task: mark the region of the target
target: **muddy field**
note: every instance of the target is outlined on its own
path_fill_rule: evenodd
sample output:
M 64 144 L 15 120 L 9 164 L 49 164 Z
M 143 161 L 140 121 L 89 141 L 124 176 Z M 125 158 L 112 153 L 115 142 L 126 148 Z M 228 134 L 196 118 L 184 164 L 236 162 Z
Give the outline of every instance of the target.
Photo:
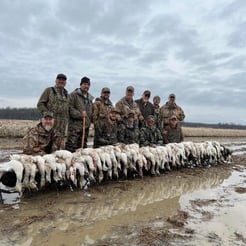
M 26 193 L 18 205 L 0 205 L 0 245 L 111 245 L 246 245 L 246 138 L 223 138 L 217 139 L 233 150 L 233 162 L 229 164 L 222 164 L 208 168 L 196 168 L 190 169 L 186 168 L 165 173 L 158 177 L 146 177 L 142 180 L 138 179 L 123 181 L 111 181 L 89 187 L 87 190 L 66 190 L 60 191 L 56 190 L 34 193 Z M 5 146 L 0 153 L 0 158 L 3 162 L 11 152 L 20 152 L 20 139 L 5 139 L 0 145 Z M 196 142 L 208 140 L 204 138 L 193 138 L 185 140 L 192 140 Z

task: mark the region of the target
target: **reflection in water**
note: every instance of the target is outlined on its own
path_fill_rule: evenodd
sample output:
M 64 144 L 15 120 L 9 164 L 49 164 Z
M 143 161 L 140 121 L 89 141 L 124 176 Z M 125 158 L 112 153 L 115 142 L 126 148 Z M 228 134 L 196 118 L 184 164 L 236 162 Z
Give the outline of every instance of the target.
M 20 210 L 17 215 L 12 211 L 6 211 L 9 215 L 20 219 L 25 216 L 41 218 L 27 225 L 27 235 L 23 239 L 23 233 L 16 232 L 12 234 L 12 238 L 23 243 L 31 238 L 35 245 L 51 244 L 56 245 L 64 244 L 77 245 L 81 242 L 92 242 L 103 237 L 111 231 L 114 226 L 127 226 L 135 223 L 139 221 L 148 221 L 157 217 L 166 217 L 176 212 L 179 207 L 179 198 L 182 194 L 189 193 L 195 190 L 201 190 L 210 188 L 220 184 L 230 175 L 230 171 L 213 168 L 209 169 L 200 169 L 205 175 L 192 176 L 192 170 L 169 173 L 160 177 L 151 178 L 147 177 L 142 180 L 138 180 L 119 182 L 112 182 L 89 188 L 90 193 L 80 191 L 43 194 L 38 195 L 29 199 L 24 199 Z M 4 235 L 1 235 L 2 240 L 6 239 Z M 1 220 L 2 213 L 0 213 Z
M 195 231 L 193 240 L 196 242 L 196 245 L 245 245 L 246 231 L 246 198 L 245 194 L 242 194 L 235 192 L 235 187 L 246 187 L 245 179 L 246 175 L 246 169 L 243 172 L 234 171 L 229 178 L 224 181 L 220 187 L 218 187 L 198 192 L 196 191 L 191 194 L 182 195 L 180 199 L 181 209 L 187 211 L 190 215 L 187 227 Z M 192 201 L 216 201 L 214 202 L 208 203 L 201 206 L 191 206 Z M 209 220 L 203 217 L 207 214 L 211 214 L 212 215 Z M 243 240 L 238 240 L 235 235 L 241 235 Z M 190 245 L 188 241 L 182 245 Z

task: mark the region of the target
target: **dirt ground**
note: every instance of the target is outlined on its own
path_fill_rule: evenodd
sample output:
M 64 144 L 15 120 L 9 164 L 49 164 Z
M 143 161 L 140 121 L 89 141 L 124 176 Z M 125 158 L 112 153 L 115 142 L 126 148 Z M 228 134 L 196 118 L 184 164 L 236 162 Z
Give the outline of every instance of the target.
M 122 181 L 109 181 L 98 185 L 94 185 L 85 190 L 59 190 L 54 189 L 50 191 L 33 193 L 26 193 L 18 205 L 0 205 L 0 245 L 96 245 L 100 246 L 123 245 L 246 245 L 246 139 L 216 139 L 232 149 L 235 153 L 232 164 L 221 164 L 207 168 L 195 168 L 191 169 L 185 168 L 165 173 L 158 177 L 146 177 L 142 180 L 138 179 Z M 0 155 L 1 160 L 5 160 L 10 153 L 20 151 L 19 140 L 12 139 L 0 144 L 5 146 Z M 198 142 L 208 139 L 189 139 Z

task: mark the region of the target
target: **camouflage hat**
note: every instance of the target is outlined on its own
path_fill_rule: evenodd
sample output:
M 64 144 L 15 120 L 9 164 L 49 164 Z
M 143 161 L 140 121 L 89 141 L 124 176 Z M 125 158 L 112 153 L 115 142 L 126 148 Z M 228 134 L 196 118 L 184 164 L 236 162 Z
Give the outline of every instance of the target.
M 174 93 L 172 93 L 169 95 L 169 99 L 171 97 L 175 98 L 176 97 Z
M 67 80 L 67 79 L 66 75 L 65 75 L 61 73 L 62 74 L 57 74 L 56 80 L 57 79 L 62 79 Z
M 170 120 L 175 119 L 177 120 L 177 116 L 176 115 L 172 115 L 170 118 Z
M 127 116 L 130 117 L 128 116 L 133 115 L 134 116 L 135 115 L 135 111 L 133 110 L 129 110 Z
M 148 96 L 152 95 L 151 94 L 150 90 L 145 90 L 143 94 L 143 95 Z
M 105 93 L 106 92 L 110 93 L 110 89 L 108 87 L 104 87 L 104 89 L 103 87 L 101 93 Z
M 53 112 L 47 111 L 43 113 L 43 118 L 49 117 L 52 118 L 54 117 Z
M 117 107 L 111 107 L 110 112 L 110 113 L 114 112 L 119 113 L 117 109 L 115 108 Z
M 157 95 L 153 97 L 153 101 L 157 99 L 158 100 L 160 101 L 160 99 L 161 101 L 160 96 Z
M 132 86 L 128 86 L 126 89 L 126 91 L 129 91 L 134 92 L 134 87 Z
M 149 119 L 155 120 L 154 116 L 152 115 L 148 115 L 146 119 L 149 120 L 151 120 Z

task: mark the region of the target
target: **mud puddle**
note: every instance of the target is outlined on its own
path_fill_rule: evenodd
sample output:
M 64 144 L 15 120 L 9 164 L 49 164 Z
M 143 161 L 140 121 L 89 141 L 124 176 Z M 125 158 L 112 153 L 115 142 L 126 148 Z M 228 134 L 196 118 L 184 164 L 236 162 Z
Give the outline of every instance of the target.
M 0 205 L 0 245 L 106 245 L 245 245 L 246 220 L 245 216 L 246 198 L 246 155 L 234 156 L 233 164 L 223 164 L 210 168 L 183 169 L 166 173 L 159 177 L 146 177 L 142 180 L 114 181 L 93 186 L 85 191 L 76 190 L 72 192 L 68 190 L 62 191 L 52 191 L 25 195 L 17 208 L 12 206 Z M 240 143 L 240 149 L 236 147 L 237 151 L 243 150 L 245 145 Z

